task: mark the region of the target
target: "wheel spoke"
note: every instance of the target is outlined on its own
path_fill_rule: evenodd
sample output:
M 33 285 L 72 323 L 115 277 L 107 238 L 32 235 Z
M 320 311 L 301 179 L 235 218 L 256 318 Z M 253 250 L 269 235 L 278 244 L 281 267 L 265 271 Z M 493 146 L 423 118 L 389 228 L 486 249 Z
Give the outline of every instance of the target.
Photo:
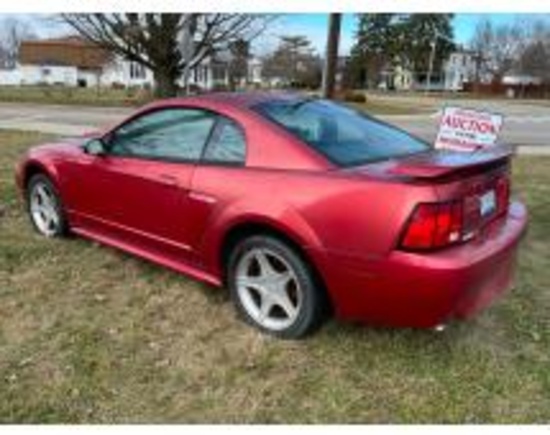
M 36 192 L 40 200 L 41 205 L 49 205 L 51 202 L 51 198 L 46 189 L 43 185 L 38 185 L 36 189 Z
M 289 270 L 282 272 L 276 272 L 276 275 L 274 279 L 276 280 L 276 286 L 284 291 L 291 280 L 294 279 L 294 276 Z
M 37 203 L 35 202 L 37 201 L 32 201 L 31 204 L 31 212 L 34 213 L 41 213 L 43 208 L 42 206 Z
M 248 288 L 252 288 L 263 294 L 265 291 L 265 280 L 263 277 L 245 276 L 241 276 L 237 278 L 237 285 L 242 286 Z
M 275 304 L 272 298 L 268 293 L 264 293 L 261 298 L 261 302 L 258 319 L 259 322 L 265 322 L 265 321 L 269 316 L 269 314 L 272 308 Z
M 277 297 L 276 304 L 281 308 L 282 308 L 285 313 L 289 319 L 293 319 L 297 312 L 297 309 L 292 302 L 287 292 L 286 291 L 277 295 Z
M 56 225 L 58 224 L 59 220 L 58 214 L 54 207 L 46 207 L 46 212 L 50 221 L 51 221 Z
M 270 276 L 277 273 L 273 268 L 273 267 L 269 261 L 268 257 L 264 251 L 260 250 L 258 250 L 255 254 L 255 258 L 258 263 L 260 267 L 261 272 L 260 273 L 262 277 L 265 277 Z

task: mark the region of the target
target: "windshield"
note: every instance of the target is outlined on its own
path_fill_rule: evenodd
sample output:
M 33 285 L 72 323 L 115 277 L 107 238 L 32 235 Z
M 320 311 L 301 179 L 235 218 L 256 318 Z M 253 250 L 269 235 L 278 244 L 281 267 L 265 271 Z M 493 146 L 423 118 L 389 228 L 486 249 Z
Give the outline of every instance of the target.
M 334 163 L 340 166 L 353 166 L 376 161 L 413 154 L 429 150 L 430 146 L 426 143 L 396 128 L 374 119 L 356 110 L 326 100 L 304 99 L 302 100 L 274 100 L 257 104 L 254 109 L 269 119 L 276 122 L 324 155 Z

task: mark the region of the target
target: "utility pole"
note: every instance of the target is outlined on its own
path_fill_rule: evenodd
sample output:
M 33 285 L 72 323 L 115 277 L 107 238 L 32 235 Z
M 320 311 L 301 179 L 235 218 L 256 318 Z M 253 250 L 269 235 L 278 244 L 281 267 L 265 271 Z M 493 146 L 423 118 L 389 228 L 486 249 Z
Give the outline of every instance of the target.
M 341 17 L 342 14 L 338 13 L 331 13 L 329 17 L 329 25 L 327 39 L 326 57 L 323 72 L 322 93 L 324 98 L 332 98 L 334 94 L 336 69 L 337 68 L 339 39 L 340 35 Z

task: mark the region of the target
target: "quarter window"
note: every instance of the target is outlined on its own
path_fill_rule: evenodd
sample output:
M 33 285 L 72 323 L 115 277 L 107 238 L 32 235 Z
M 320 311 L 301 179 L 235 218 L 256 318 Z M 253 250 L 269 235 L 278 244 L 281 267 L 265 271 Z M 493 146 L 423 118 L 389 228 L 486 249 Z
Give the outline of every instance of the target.
M 294 100 L 272 100 L 261 103 L 254 107 L 260 114 L 278 124 L 325 156 L 334 163 L 340 166 L 351 166 L 424 152 L 430 149 L 428 144 L 398 129 L 376 120 L 357 110 L 325 100 L 307 99 L 298 99 Z
M 117 129 L 111 139 L 110 153 L 115 155 L 134 156 L 139 157 L 194 161 L 199 160 L 204 146 L 216 120 L 215 115 L 205 111 L 193 109 L 166 109 L 143 115 Z
M 212 162 L 236 164 L 240 164 L 244 163 L 246 154 L 246 143 L 244 135 L 241 128 L 232 120 L 225 118 L 220 118 L 205 151 L 204 160 L 208 162 Z

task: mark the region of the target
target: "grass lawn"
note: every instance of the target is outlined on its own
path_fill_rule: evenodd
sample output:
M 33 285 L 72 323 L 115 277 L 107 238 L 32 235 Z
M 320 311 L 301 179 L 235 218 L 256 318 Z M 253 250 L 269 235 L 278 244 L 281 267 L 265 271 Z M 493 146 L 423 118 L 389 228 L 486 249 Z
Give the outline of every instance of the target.
M 366 103 L 348 103 L 359 109 L 360 109 L 372 115 L 417 115 L 430 114 L 437 110 L 431 105 L 428 106 L 420 104 L 417 102 L 397 101 L 393 101 L 389 98 L 383 100 L 381 99 L 368 98 Z
M 459 105 L 470 104 L 476 105 L 478 100 L 481 105 L 489 103 L 494 104 L 501 103 L 507 106 L 522 105 L 534 105 L 544 107 L 550 107 L 550 99 L 512 99 L 502 95 L 484 95 L 471 93 L 433 92 L 427 95 L 422 92 L 367 92 L 367 102 L 364 106 L 366 111 L 372 110 L 374 113 L 385 114 L 420 114 L 433 113 L 441 109 L 443 106 L 455 104 Z
M 26 103 L 95 106 L 140 106 L 155 98 L 145 91 L 135 89 L 83 88 L 56 86 L 23 86 L 19 87 L 9 86 L 0 86 L 0 102 L 19 102 Z M 419 100 L 401 99 L 397 101 L 386 96 L 369 98 L 367 102 L 353 105 L 372 114 L 379 115 L 394 115 L 432 113 L 433 104 L 427 106 L 419 103 Z
M 146 262 L 82 239 L 46 240 L 33 232 L 16 199 L 12 170 L 16 158 L 26 147 L 45 138 L 36 133 L 0 132 L 0 371 L 0 422 L 385 422 L 550 422 L 550 158 L 524 157 L 515 159 L 515 188 L 528 204 L 532 218 L 529 234 L 523 244 L 516 288 L 489 310 L 471 322 L 451 325 L 447 332 L 378 329 L 332 322 L 311 339 L 289 343 L 260 335 L 237 320 L 226 292 L 207 287 Z
M 66 104 L 98 106 L 137 106 L 145 103 L 152 98 L 147 92 L 134 89 L 86 88 L 55 86 L 0 86 L 0 102 L 16 102 L 46 104 Z

